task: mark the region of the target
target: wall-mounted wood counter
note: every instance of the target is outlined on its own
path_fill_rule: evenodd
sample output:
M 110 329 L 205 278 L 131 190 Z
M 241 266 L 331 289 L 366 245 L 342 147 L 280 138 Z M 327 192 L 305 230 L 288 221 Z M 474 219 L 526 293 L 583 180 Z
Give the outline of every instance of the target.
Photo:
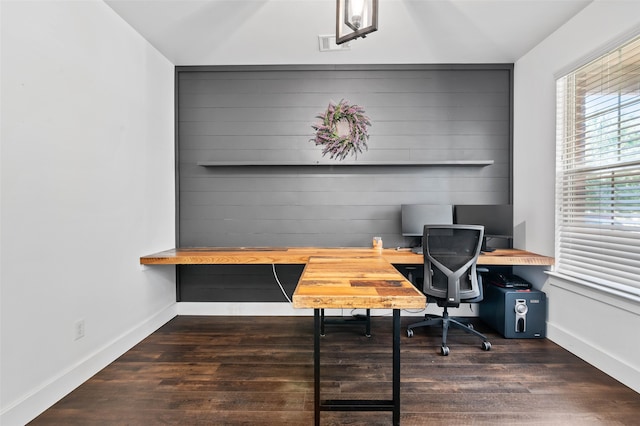
M 393 264 L 423 264 L 423 256 L 406 250 L 387 249 L 379 250 L 371 248 L 328 248 L 306 247 L 202 247 L 198 248 L 176 248 L 140 257 L 140 263 L 147 265 L 210 265 L 233 264 L 306 264 L 311 256 L 318 257 L 381 257 Z M 508 265 L 549 266 L 554 265 L 554 258 L 540 255 L 522 250 L 516 249 L 499 249 L 493 252 L 480 255 L 478 265 Z

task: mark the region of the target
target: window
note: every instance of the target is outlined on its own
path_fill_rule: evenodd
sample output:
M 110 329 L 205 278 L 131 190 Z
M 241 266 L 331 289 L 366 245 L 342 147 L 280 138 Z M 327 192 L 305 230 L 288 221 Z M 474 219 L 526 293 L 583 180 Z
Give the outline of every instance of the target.
M 556 241 L 556 272 L 590 284 L 638 296 L 640 292 L 640 36 L 557 80 Z

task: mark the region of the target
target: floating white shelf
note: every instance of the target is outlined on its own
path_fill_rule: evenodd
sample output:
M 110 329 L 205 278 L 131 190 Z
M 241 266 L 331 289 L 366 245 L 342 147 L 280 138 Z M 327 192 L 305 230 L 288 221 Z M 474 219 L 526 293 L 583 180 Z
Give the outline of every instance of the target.
M 271 166 L 300 166 L 304 167 L 313 166 L 404 166 L 417 167 L 440 166 L 463 166 L 484 167 L 494 164 L 494 160 L 444 160 L 442 161 L 370 161 L 330 162 L 326 161 L 308 162 L 266 161 L 198 161 L 196 165 L 206 167 L 248 167 Z

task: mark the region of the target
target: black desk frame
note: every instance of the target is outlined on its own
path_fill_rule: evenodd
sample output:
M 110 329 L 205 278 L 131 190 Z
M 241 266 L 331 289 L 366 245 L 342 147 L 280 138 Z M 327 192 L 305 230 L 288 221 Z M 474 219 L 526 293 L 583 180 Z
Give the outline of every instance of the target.
M 322 323 L 320 316 L 320 309 L 315 308 L 314 311 L 314 407 L 315 425 L 320 426 L 320 411 L 393 411 L 393 425 L 396 426 L 400 424 L 400 309 L 393 309 L 393 357 L 392 400 L 328 400 L 322 401 L 320 397 L 320 342 Z

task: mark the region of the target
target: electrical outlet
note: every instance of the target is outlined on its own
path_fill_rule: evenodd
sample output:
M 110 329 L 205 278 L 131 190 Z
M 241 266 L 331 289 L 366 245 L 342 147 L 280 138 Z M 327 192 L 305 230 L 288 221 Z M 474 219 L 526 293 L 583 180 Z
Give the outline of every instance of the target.
M 78 340 L 84 337 L 85 333 L 85 324 L 84 319 L 79 319 L 81 320 L 76 321 L 74 325 L 74 340 Z

